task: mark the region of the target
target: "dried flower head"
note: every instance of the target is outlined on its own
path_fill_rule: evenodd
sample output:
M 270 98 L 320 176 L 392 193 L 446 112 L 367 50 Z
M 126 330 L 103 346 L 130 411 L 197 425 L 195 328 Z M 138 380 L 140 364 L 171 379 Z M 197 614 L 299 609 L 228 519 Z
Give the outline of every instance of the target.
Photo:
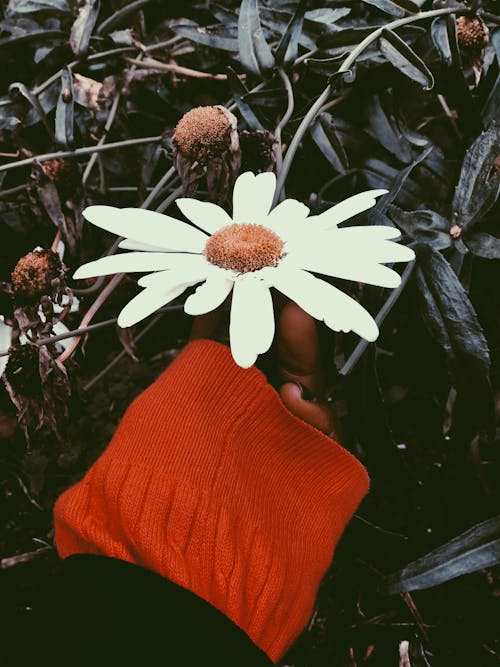
M 13 347 L 10 351 L 8 360 L 5 371 L 5 378 L 15 393 L 28 398 L 40 397 L 42 393 L 42 388 L 39 367 L 39 350 L 37 346 L 30 344 L 26 344 Z
M 251 171 L 255 173 L 260 173 L 273 171 L 276 160 L 276 155 L 277 141 L 275 136 L 268 131 L 264 130 L 245 130 L 240 133 L 240 143 L 242 154 L 242 172 Z
M 11 275 L 11 280 L 15 298 L 18 303 L 33 303 L 38 301 L 42 296 L 54 294 L 64 276 L 64 268 L 58 254 L 49 249 L 40 249 L 31 252 L 21 258 L 16 265 Z
M 45 161 L 42 165 L 43 172 L 54 184 L 62 201 L 66 201 L 74 197 L 75 193 L 79 191 L 81 184 L 81 179 L 78 164 L 73 160 L 58 158 Z
M 489 31 L 485 23 L 478 16 L 474 17 L 460 16 L 456 22 L 457 38 L 460 46 L 465 49 L 481 49 L 487 45 L 489 41 Z
M 231 191 L 241 165 L 241 154 L 237 129 L 237 118 L 223 106 L 216 106 L 196 107 L 185 114 L 176 126 L 173 137 L 174 155 L 174 163 L 181 178 L 185 196 L 195 195 L 201 180 L 205 180 L 210 199 L 219 202 L 225 201 Z

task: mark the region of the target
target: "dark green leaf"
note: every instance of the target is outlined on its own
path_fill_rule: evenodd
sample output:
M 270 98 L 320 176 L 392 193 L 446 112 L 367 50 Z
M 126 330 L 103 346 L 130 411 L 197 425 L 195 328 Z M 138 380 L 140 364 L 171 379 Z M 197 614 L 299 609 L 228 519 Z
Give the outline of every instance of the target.
M 433 42 L 440 56 L 441 60 L 447 64 L 452 63 L 452 57 L 450 43 L 446 21 L 444 17 L 438 15 L 431 24 L 431 34 Z
M 494 121 L 490 127 L 479 136 L 467 151 L 464 159 L 458 184 L 455 191 L 453 202 L 453 223 L 465 230 L 479 222 L 496 201 L 500 190 L 500 169 L 498 163 L 500 152 L 500 125 Z
M 338 69 L 343 59 L 347 52 L 344 52 L 334 57 L 321 59 L 309 58 L 305 60 L 305 64 L 312 70 L 318 73 L 323 75 L 330 76 L 335 73 Z
M 431 335 L 445 352 L 452 383 L 463 400 L 472 418 L 476 421 L 478 429 L 490 430 L 493 416 L 491 387 L 489 377 L 490 361 L 488 345 L 475 311 L 464 288 L 450 265 L 440 253 L 428 245 L 418 244 L 415 248 L 418 259 L 416 277 L 420 295 L 422 313 L 424 322 Z
M 56 107 L 55 124 L 55 141 L 65 147 L 69 147 L 73 142 L 74 110 L 73 78 L 69 68 L 64 68 L 61 75 L 61 89 Z
M 410 564 L 400 571 L 386 578 L 381 588 L 385 594 L 395 594 L 409 591 L 426 589 L 446 582 L 452 579 L 498 564 L 500 560 L 500 516 L 496 516 L 473 527 L 437 549 L 432 551 Z
M 422 243 L 430 245 L 437 250 L 444 250 L 448 248 L 452 245 L 452 239 L 449 232 L 450 225 L 448 220 L 434 211 L 430 210 L 419 210 L 411 212 L 406 212 L 391 204 L 388 211 L 390 218 L 395 222 L 396 226 L 400 229 L 413 240 Z
M 382 35 L 379 41 L 379 47 L 382 54 L 397 68 L 405 75 L 422 85 L 425 90 L 430 90 L 434 85 L 434 79 L 432 74 L 420 57 L 412 50 L 404 40 L 391 30 L 383 30 Z
M 6 12 L 7 16 L 31 14 L 35 14 L 39 12 L 69 12 L 70 8 L 66 0 L 10 0 L 7 6 Z
M 345 173 L 349 166 L 347 157 L 343 146 L 336 131 L 331 115 L 326 113 L 322 113 L 311 127 L 310 130 L 312 138 L 325 157 L 338 173 Z
M 277 89 L 270 89 L 252 92 L 251 91 L 246 94 L 244 98 L 245 101 L 253 103 L 254 105 L 272 108 L 283 105 L 284 101 L 286 104 L 287 96 L 286 91 L 282 88 Z
M 472 253 L 480 257 L 490 259 L 500 259 L 500 239 L 490 234 L 483 232 L 477 232 L 467 235 L 465 241 L 467 246 Z
M 99 9 L 99 0 L 86 0 L 85 4 L 80 8 L 76 18 L 71 29 L 70 38 L 70 44 L 74 54 L 78 57 L 86 53 L 88 49 L 91 35 L 98 17 Z
M 395 116 L 392 97 L 388 95 L 374 95 L 369 100 L 366 110 L 367 119 L 370 129 L 369 133 L 377 139 L 380 143 L 386 149 L 405 164 L 409 163 L 412 158 L 412 149 L 410 143 L 400 128 L 401 121 L 398 122 Z
M 408 13 L 416 13 L 420 10 L 417 4 L 408 0 L 399 0 L 395 2 L 391 0 L 362 0 L 365 2 L 376 7 L 382 11 L 394 17 L 401 18 Z
M 294 63 L 297 57 L 298 51 L 299 38 L 302 31 L 307 0 L 300 0 L 296 10 L 287 27 L 277 47 L 274 55 L 276 64 L 279 67 L 283 65 L 286 66 Z
M 232 32 L 228 31 L 223 25 L 216 28 L 199 27 L 191 25 L 184 25 L 172 25 L 171 29 L 177 34 L 199 44 L 221 50 L 232 52 L 238 52 L 238 40 L 232 36 Z
M 250 129 L 261 130 L 265 129 L 249 105 L 243 97 L 248 94 L 249 91 L 231 67 L 227 67 L 226 70 L 228 78 L 228 81 L 234 101 L 243 117 L 247 123 Z
M 254 74 L 258 75 L 270 73 L 274 65 L 274 59 L 269 46 L 266 41 L 261 25 L 258 7 L 258 0 L 242 0 L 240 8 L 238 23 L 238 33 L 239 55 L 242 65 L 248 70 Z

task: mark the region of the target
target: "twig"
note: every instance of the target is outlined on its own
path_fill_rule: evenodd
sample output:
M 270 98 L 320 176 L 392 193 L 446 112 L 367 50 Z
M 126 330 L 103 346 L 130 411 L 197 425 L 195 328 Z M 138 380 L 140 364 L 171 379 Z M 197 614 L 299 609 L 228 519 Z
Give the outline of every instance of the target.
M 390 295 L 376 316 L 375 321 L 379 327 L 380 327 L 396 302 L 406 285 L 413 271 L 415 265 L 414 261 L 408 263 L 401 277 L 401 282 L 399 286 L 390 293 Z M 341 375 L 346 376 L 350 374 L 369 345 L 368 341 L 361 339 L 339 372 Z
M 181 185 L 170 194 L 156 209 L 157 212 L 162 213 L 169 208 L 169 207 L 178 197 L 182 195 L 183 191 L 183 186 Z
M 10 557 L 2 558 L 0 561 L 0 569 L 3 570 L 18 565 L 18 564 L 28 562 L 50 552 L 53 552 L 54 550 L 52 546 L 46 546 L 31 552 L 27 552 Z
M 164 175 L 158 182 L 141 205 L 141 208 L 147 209 L 150 205 L 156 198 L 161 191 L 172 178 L 177 173 L 175 167 L 172 166 Z
M 25 184 L 21 184 L 12 188 L 1 191 L 0 192 L 0 199 L 3 199 L 8 197 L 12 195 L 18 194 L 27 190 L 29 185 Z
M 88 391 L 112 369 L 127 353 L 127 352 L 124 348 L 119 354 L 115 356 L 113 360 L 103 369 L 91 380 L 83 387 L 84 391 Z M 148 323 L 140 333 L 135 337 L 135 341 L 139 340 L 151 329 L 158 323 L 161 318 L 161 315 L 157 315 L 152 321 Z
M 106 140 L 108 134 L 115 119 L 121 95 L 120 91 L 118 91 L 115 96 L 101 137 L 98 142 L 96 147 L 102 147 Z M 98 156 L 98 152 L 94 152 L 91 157 L 84 171 L 82 178 L 82 185 L 85 185 L 96 161 Z
M 70 158 L 100 152 L 136 145 L 148 143 L 157 143 L 162 139 L 161 134 L 157 136 L 145 137 L 125 140 L 97 146 L 88 146 L 67 151 L 60 151 L 44 154 L 5 164 L 0 166 L 0 172 L 10 170 L 19 167 L 31 165 L 37 161 L 42 162 L 49 160 L 60 158 Z
M 181 66 L 174 63 L 166 63 L 150 58 L 142 60 L 143 61 L 134 58 L 126 57 L 126 61 L 142 68 L 153 69 L 159 71 L 173 72 L 182 76 L 201 79 L 208 79 L 220 81 L 227 81 L 227 75 L 223 74 L 215 74 L 192 69 Z M 245 75 L 239 75 L 239 77 L 244 79 Z
M 83 317 L 79 328 L 85 327 L 89 324 L 96 313 L 123 278 L 125 274 L 121 273 L 113 276 L 113 277 L 96 299 Z M 76 336 L 68 347 L 57 359 L 58 362 L 63 363 L 70 358 L 79 343 L 81 336 Z

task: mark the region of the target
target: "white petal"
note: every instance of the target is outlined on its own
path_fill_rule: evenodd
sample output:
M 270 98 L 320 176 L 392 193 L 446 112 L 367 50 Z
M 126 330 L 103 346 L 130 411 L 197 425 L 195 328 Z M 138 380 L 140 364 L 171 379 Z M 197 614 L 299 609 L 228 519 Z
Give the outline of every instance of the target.
M 159 253 L 132 252 L 108 256 L 82 265 L 74 274 L 74 279 L 79 279 L 124 272 L 143 272 L 156 271 L 175 268 L 185 268 L 205 266 L 208 262 L 203 255 L 183 253 Z
M 175 202 L 183 214 L 193 223 L 208 233 L 212 234 L 228 224 L 232 224 L 232 219 L 221 207 L 213 203 L 200 201 L 190 198 L 179 198 Z
M 234 282 L 221 274 L 214 273 L 207 278 L 207 281 L 197 288 L 194 294 L 190 295 L 185 302 L 184 309 L 187 314 L 195 316 L 210 312 L 222 304 L 233 288 Z
M 352 331 L 369 341 L 374 341 L 378 336 L 378 329 L 377 325 L 371 316 L 359 303 L 336 288 L 304 271 L 283 270 L 278 268 L 269 270 L 269 281 L 281 292 L 294 301 L 314 318 L 324 322 L 327 326 L 336 331 Z
M 290 258 L 297 267 L 335 277 L 363 282 L 384 287 L 397 287 L 400 283 L 400 277 L 398 273 L 382 265 L 397 262 L 406 262 L 414 259 L 415 255 L 412 249 L 385 239 L 399 235 L 398 231 L 390 227 L 378 226 L 352 227 L 323 232 L 299 239 L 287 245 Z
M 143 243 L 129 239 L 123 239 L 118 245 L 119 248 L 128 250 L 139 251 L 147 251 L 152 252 L 156 251 L 163 252 L 173 249 L 169 248 L 162 248 L 144 243 Z
M 206 278 L 210 271 L 208 263 L 205 265 L 201 265 L 197 267 L 193 267 L 174 269 L 147 274 L 138 280 L 138 285 L 145 287 L 151 287 L 163 284 L 169 284 L 173 281 L 178 280 L 179 282 L 184 281 L 188 282 L 192 285 L 206 279 Z
M 308 232 L 308 227 L 306 221 L 310 209 L 299 201 L 292 199 L 286 199 L 277 205 L 269 214 L 265 222 L 266 226 L 279 235 L 282 239 L 287 240 L 294 237 L 297 233 Z
M 376 202 L 376 197 L 387 194 L 387 190 L 379 189 L 359 193 L 346 199 L 319 215 L 308 219 L 318 229 L 327 230 L 352 217 L 374 206 Z
M 9 349 L 11 344 L 11 340 L 12 328 L 4 323 L 3 319 L 0 319 L 0 351 L 4 351 Z M 5 370 L 8 360 L 8 355 L 0 357 L 0 378 Z
M 55 335 L 59 335 L 63 334 L 68 333 L 69 330 L 63 322 L 57 322 L 53 327 L 53 332 Z M 57 346 L 58 345 L 64 349 L 65 349 L 72 343 L 72 339 L 70 336 L 69 338 L 63 339 L 57 342 Z
M 57 254 L 58 254 L 61 261 L 63 261 L 64 258 L 65 248 L 64 242 L 62 240 L 58 242 L 57 249 Z
M 161 248 L 192 252 L 202 252 L 205 246 L 208 237 L 200 231 L 183 222 L 162 214 L 144 209 L 132 208 L 119 209 L 112 207 L 99 205 L 86 208 L 83 213 L 86 219 L 93 224 L 117 235 L 141 242 L 145 241 Z
M 133 325 L 147 317 L 160 308 L 164 306 L 184 292 L 186 288 L 200 281 L 197 279 L 193 280 L 172 271 L 170 276 L 166 277 L 162 274 L 156 274 L 155 278 L 162 278 L 162 280 L 145 289 L 138 295 L 131 300 L 121 311 L 118 318 L 118 325 L 125 328 Z
M 247 368 L 254 364 L 258 355 L 267 351 L 272 343 L 275 329 L 273 307 L 270 292 L 267 286 L 259 280 L 249 276 L 239 279 L 235 283 L 232 299 L 229 330 L 232 355 L 236 363 L 243 368 Z
M 233 192 L 233 221 L 239 223 L 265 224 L 265 220 L 270 210 L 273 200 L 276 182 L 276 176 L 271 172 L 267 172 L 256 175 L 251 172 L 246 172 L 240 175 L 236 181 Z

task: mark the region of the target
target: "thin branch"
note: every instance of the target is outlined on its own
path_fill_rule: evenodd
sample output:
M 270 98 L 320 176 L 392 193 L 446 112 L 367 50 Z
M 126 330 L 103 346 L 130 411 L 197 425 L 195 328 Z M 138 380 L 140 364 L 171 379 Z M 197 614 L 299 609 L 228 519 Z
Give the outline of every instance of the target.
M 59 151 L 35 156 L 18 161 L 0 165 L 0 172 L 7 171 L 18 167 L 27 166 L 33 164 L 37 161 L 42 162 L 49 160 L 60 158 L 69 158 L 92 154 L 95 152 L 102 152 L 119 148 L 148 143 L 156 143 L 162 140 L 161 134 L 157 136 L 145 137 L 133 139 L 129 139 L 99 146 L 88 146 L 67 151 Z
M 183 186 L 181 185 L 176 189 L 162 202 L 160 204 L 156 209 L 157 212 L 162 213 L 169 208 L 169 207 L 176 199 L 182 195 L 183 191 Z
M 141 205 L 141 208 L 147 209 L 150 205 L 156 198 L 160 192 L 164 189 L 170 180 L 174 177 L 177 172 L 173 165 L 164 175 L 158 182 Z
M 0 570 L 4 570 L 19 564 L 22 563 L 28 562 L 41 556 L 54 551 L 54 548 L 50 546 L 46 546 L 31 552 L 27 552 L 10 557 L 2 558 L 0 561 Z
M 115 96 L 111 107 L 108 116 L 102 135 L 99 140 L 96 147 L 102 147 L 106 140 L 108 134 L 115 119 L 121 95 L 120 91 L 118 91 Z M 98 156 L 98 152 L 94 152 L 91 157 L 84 171 L 82 178 L 82 185 L 85 185 L 89 177 Z
M 204 72 L 181 66 L 174 63 L 165 63 L 151 58 L 145 59 L 141 61 L 135 58 L 125 57 L 126 61 L 144 69 L 150 69 L 158 71 L 172 72 L 181 76 L 183 76 L 200 79 L 207 79 L 221 81 L 227 81 L 227 74 L 215 74 L 208 72 Z M 240 78 L 244 79 L 246 75 L 239 75 Z

